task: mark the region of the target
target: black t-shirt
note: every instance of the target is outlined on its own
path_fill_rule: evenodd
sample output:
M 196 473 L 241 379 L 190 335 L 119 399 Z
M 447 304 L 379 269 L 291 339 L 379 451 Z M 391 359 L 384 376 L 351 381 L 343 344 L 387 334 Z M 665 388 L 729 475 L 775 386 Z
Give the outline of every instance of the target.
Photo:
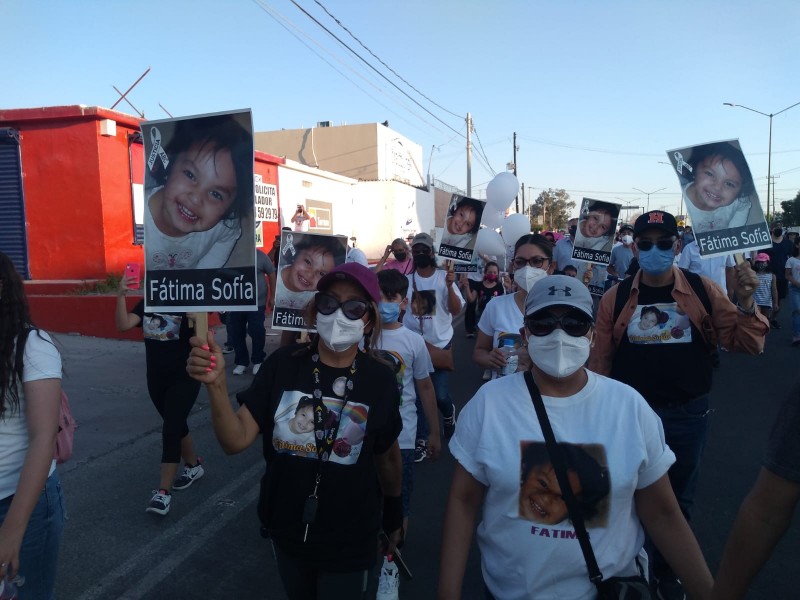
M 359 353 L 346 404 L 342 405 L 351 368 L 335 368 L 313 361 L 314 349 L 296 345 L 279 349 L 269 356 L 250 387 L 237 395 L 238 401 L 247 407 L 260 427 L 267 470 L 262 483 L 259 513 L 273 540 L 287 553 L 310 565 L 341 572 L 371 568 L 375 563 L 377 534 L 379 529 L 382 496 L 373 457 L 390 449 L 402 428 L 395 377 L 389 368 L 366 354 Z M 338 418 L 339 426 L 330 459 L 322 465 L 322 475 L 317 494 L 319 498 L 315 521 L 309 529 L 307 542 L 302 542 L 305 529 L 301 519 L 306 498 L 312 493 L 319 466 L 313 427 L 314 380 L 312 370 L 319 366 L 322 395 L 325 407 Z
M 189 341 L 193 334 L 193 330 L 188 326 L 188 319 L 185 313 L 144 313 L 144 300 L 140 300 L 130 312 L 140 317 L 139 327 L 143 329 L 148 372 L 153 371 L 160 371 L 165 372 L 179 370 L 185 373 L 186 361 L 191 349 Z
M 504 291 L 502 284 L 498 282 L 494 287 L 487 287 L 483 281 L 478 284 L 476 291 L 478 295 L 477 302 L 477 308 L 480 314 L 484 310 L 489 301 L 496 296 L 503 295 Z
M 777 279 L 786 279 L 785 272 L 785 266 L 788 259 L 791 255 L 792 249 L 792 242 L 785 236 L 781 242 L 773 242 L 771 249 L 767 249 L 766 252 L 770 257 L 769 270 L 775 274 Z
M 708 393 L 711 388 L 713 367 L 706 343 L 701 333 L 678 308 L 672 296 L 672 286 L 660 287 L 650 287 L 640 283 L 637 308 L 614 356 L 610 376 L 633 387 L 654 407 L 664 406 L 669 403 L 683 403 Z

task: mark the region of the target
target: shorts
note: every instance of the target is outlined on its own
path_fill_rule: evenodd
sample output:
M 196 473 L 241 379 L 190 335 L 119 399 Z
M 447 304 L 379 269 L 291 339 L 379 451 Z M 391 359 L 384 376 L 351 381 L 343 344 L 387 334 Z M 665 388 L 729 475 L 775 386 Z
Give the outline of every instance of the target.
M 403 516 L 407 518 L 410 514 L 410 497 L 413 490 L 413 473 L 415 449 L 405 450 L 401 449 L 402 467 L 402 473 L 401 496 Z

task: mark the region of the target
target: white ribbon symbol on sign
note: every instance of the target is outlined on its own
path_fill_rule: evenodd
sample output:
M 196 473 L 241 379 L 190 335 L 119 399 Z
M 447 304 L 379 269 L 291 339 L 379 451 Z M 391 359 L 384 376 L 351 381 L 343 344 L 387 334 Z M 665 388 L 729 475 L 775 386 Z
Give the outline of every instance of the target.
M 676 170 L 679 174 L 683 175 L 683 169 L 685 166 L 690 173 L 693 171 L 692 167 L 686 162 L 680 152 L 674 152 L 674 158 L 676 162 Z
M 294 257 L 296 253 L 296 250 L 293 245 L 293 236 L 290 234 L 286 234 L 285 241 L 286 242 L 281 252 L 284 255 L 291 251 L 291 255 Z
M 152 171 L 157 155 L 160 159 L 164 168 L 166 169 L 169 163 L 169 159 L 161 144 L 161 133 L 157 127 L 152 127 L 150 131 L 150 135 L 152 143 L 152 148 L 148 158 L 148 169 Z

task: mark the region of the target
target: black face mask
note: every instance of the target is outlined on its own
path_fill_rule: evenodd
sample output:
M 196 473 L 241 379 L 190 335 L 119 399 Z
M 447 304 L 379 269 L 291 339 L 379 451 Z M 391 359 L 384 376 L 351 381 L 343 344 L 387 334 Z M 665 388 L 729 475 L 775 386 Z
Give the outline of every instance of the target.
M 767 267 L 767 265 L 762 263 L 758 264 L 758 263 L 754 265 L 754 270 L 759 272 L 766 271 Z
M 395 252 L 394 255 L 396 260 L 400 262 L 401 262 L 405 261 L 407 257 L 407 253 L 405 252 Z
M 574 238 L 576 235 L 577 229 L 576 225 L 575 227 L 570 227 L 568 231 L 569 231 L 570 236 Z
M 772 232 L 775 237 L 779 237 L 781 236 L 783 232 L 782 228 L 779 227 L 774 229 L 773 228 Z
M 418 254 L 413 256 L 413 260 L 415 267 L 423 269 L 428 267 L 433 264 L 433 259 L 430 255 L 422 254 Z

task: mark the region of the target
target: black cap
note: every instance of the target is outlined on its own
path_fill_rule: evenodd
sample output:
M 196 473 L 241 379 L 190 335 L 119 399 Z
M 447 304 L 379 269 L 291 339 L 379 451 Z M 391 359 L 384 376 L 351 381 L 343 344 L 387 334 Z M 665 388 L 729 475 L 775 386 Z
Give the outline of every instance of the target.
M 663 211 L 655 210 L 644 213 L 636 219 L 633 230 L 634 236 L 638 236 L 644 231 L 648 229 L 657 229 L 665 232 L 673 236 L 678 236 L 678 231 L 676 219 L 672 214 Z

